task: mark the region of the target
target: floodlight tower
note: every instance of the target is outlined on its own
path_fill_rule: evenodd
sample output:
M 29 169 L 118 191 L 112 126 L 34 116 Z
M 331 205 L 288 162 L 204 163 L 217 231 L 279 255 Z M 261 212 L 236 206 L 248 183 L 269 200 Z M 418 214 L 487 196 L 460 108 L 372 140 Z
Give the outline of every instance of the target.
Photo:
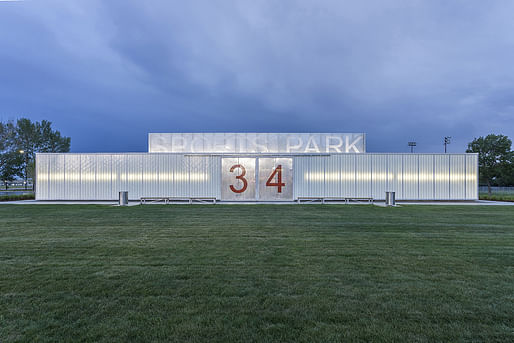
M 451 143 L 451 136 L 445 136 L 444 139 L 444 152 L 447 153 L 447 145 Z
M 414 148 L 417 144 L 417 142 L 411 141 L 412 142 L 408 142 L 408 146 L 409 146 L 411 151 L 409 152 L 413 153 Z

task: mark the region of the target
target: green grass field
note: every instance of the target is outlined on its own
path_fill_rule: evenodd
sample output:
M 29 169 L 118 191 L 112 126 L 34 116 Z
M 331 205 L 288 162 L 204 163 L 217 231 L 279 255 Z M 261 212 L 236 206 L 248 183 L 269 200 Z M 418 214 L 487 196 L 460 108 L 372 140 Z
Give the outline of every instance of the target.
M 258 205 L 140 206 L 125 208 L 89 205 L 1 205 L 0 210 L 0 342 L 154 341 L 199 342 L 272 342 L 408 341 L 413 342 L 455 341 L 514 342 L 514 206 L 409 206 L 390 208 L 362 205 Z

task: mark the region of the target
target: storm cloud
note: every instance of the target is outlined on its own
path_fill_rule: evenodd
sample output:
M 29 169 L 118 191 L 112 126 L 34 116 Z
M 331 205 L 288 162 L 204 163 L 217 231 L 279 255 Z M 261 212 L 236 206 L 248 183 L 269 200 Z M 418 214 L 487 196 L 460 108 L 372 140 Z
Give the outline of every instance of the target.
M 444 135 L 454 137 L 449 152 L 463 152 L 472 137 L 500 132 L 514 138 L 514 23 L 514 2 L 510 1 L 287 1 L 81 1 L 28 1 L 0 2 L 0 119 L 7 120 L 22 116 L 35 120 L 48 119 L 64 134 L 72 137 L 72 151 L 147 151 L 147 132 L 366 132 L 368 151 L 391 152 L 408 151 L 407 140 L 418 141 L 417 152 L 441 152 Z

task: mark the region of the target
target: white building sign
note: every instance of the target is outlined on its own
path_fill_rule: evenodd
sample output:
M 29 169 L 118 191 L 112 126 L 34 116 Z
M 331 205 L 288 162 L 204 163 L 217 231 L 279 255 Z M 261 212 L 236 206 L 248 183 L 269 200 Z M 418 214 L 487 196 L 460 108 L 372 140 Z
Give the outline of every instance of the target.
M 365 134 L 360 133 L 237 133 L 149 133 L 149 153 L 223 153 L 227 154 L 234 153 L 283 153 L 288 154 L 359 153 L 365 153 Z

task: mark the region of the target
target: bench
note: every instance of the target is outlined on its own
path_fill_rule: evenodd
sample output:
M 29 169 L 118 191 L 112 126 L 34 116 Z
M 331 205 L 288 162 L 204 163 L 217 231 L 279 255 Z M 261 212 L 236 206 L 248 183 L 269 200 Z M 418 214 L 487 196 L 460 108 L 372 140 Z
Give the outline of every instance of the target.
M 316 202 L 318 201 L 323 203 L 323 197 L 298 197 L 297 199 L 297 203 L 299 204 L 303 202 Z
M 323 204 L 330 201 L 336 201 L 343 202 L 346 204 L 350 203 L 351 201 L 362 202 L 360 201 L 365 201 L 371 204 L 372 204 L 374 199 L 373 198 L 363 197 L 298 197 L 297 199 L 297 203 L 299 204 L 303 202 L 305 203 L 310 202 L 320 202 Z
M 166 204 L 170 203 L 169 202 L 169 197 L 142 197 L 140 198 L 140 202 L 141 206 L 143 204 L 150 203 L 163 202 Z
M 192 198 L 193 201 L 195 201 L 203 203 L 209 203 L 216 204 L 217 200 L 216 197 L 198 197 L 196 198 Z
M 194 202 L 205 203 L 209 203 L 216 204 L 217 199 L 214 197 L 140 197 L 140 204 L 153 203 L 164 202 L 164 204 L 177 203 L 186 203 L 191 204 Z
M 345 203 L 350 203 L 348 202 L 354 201 L 358 202 L 365 201 L 371 204 L 373 204 L 374 200 L 373 198 L 365 197 L 348 197 L 346 198 L 345 199 Z
M 192 202 L 205 203 L 209 203 L 216 204 L 217 199 L 214 197 L 191 197 L 187 198 L 190 204 L 194 203 Z M 175 201 L 176 198 L 172 197 L 174 198 L 170 198 L 170 202 L 173 201 Z

